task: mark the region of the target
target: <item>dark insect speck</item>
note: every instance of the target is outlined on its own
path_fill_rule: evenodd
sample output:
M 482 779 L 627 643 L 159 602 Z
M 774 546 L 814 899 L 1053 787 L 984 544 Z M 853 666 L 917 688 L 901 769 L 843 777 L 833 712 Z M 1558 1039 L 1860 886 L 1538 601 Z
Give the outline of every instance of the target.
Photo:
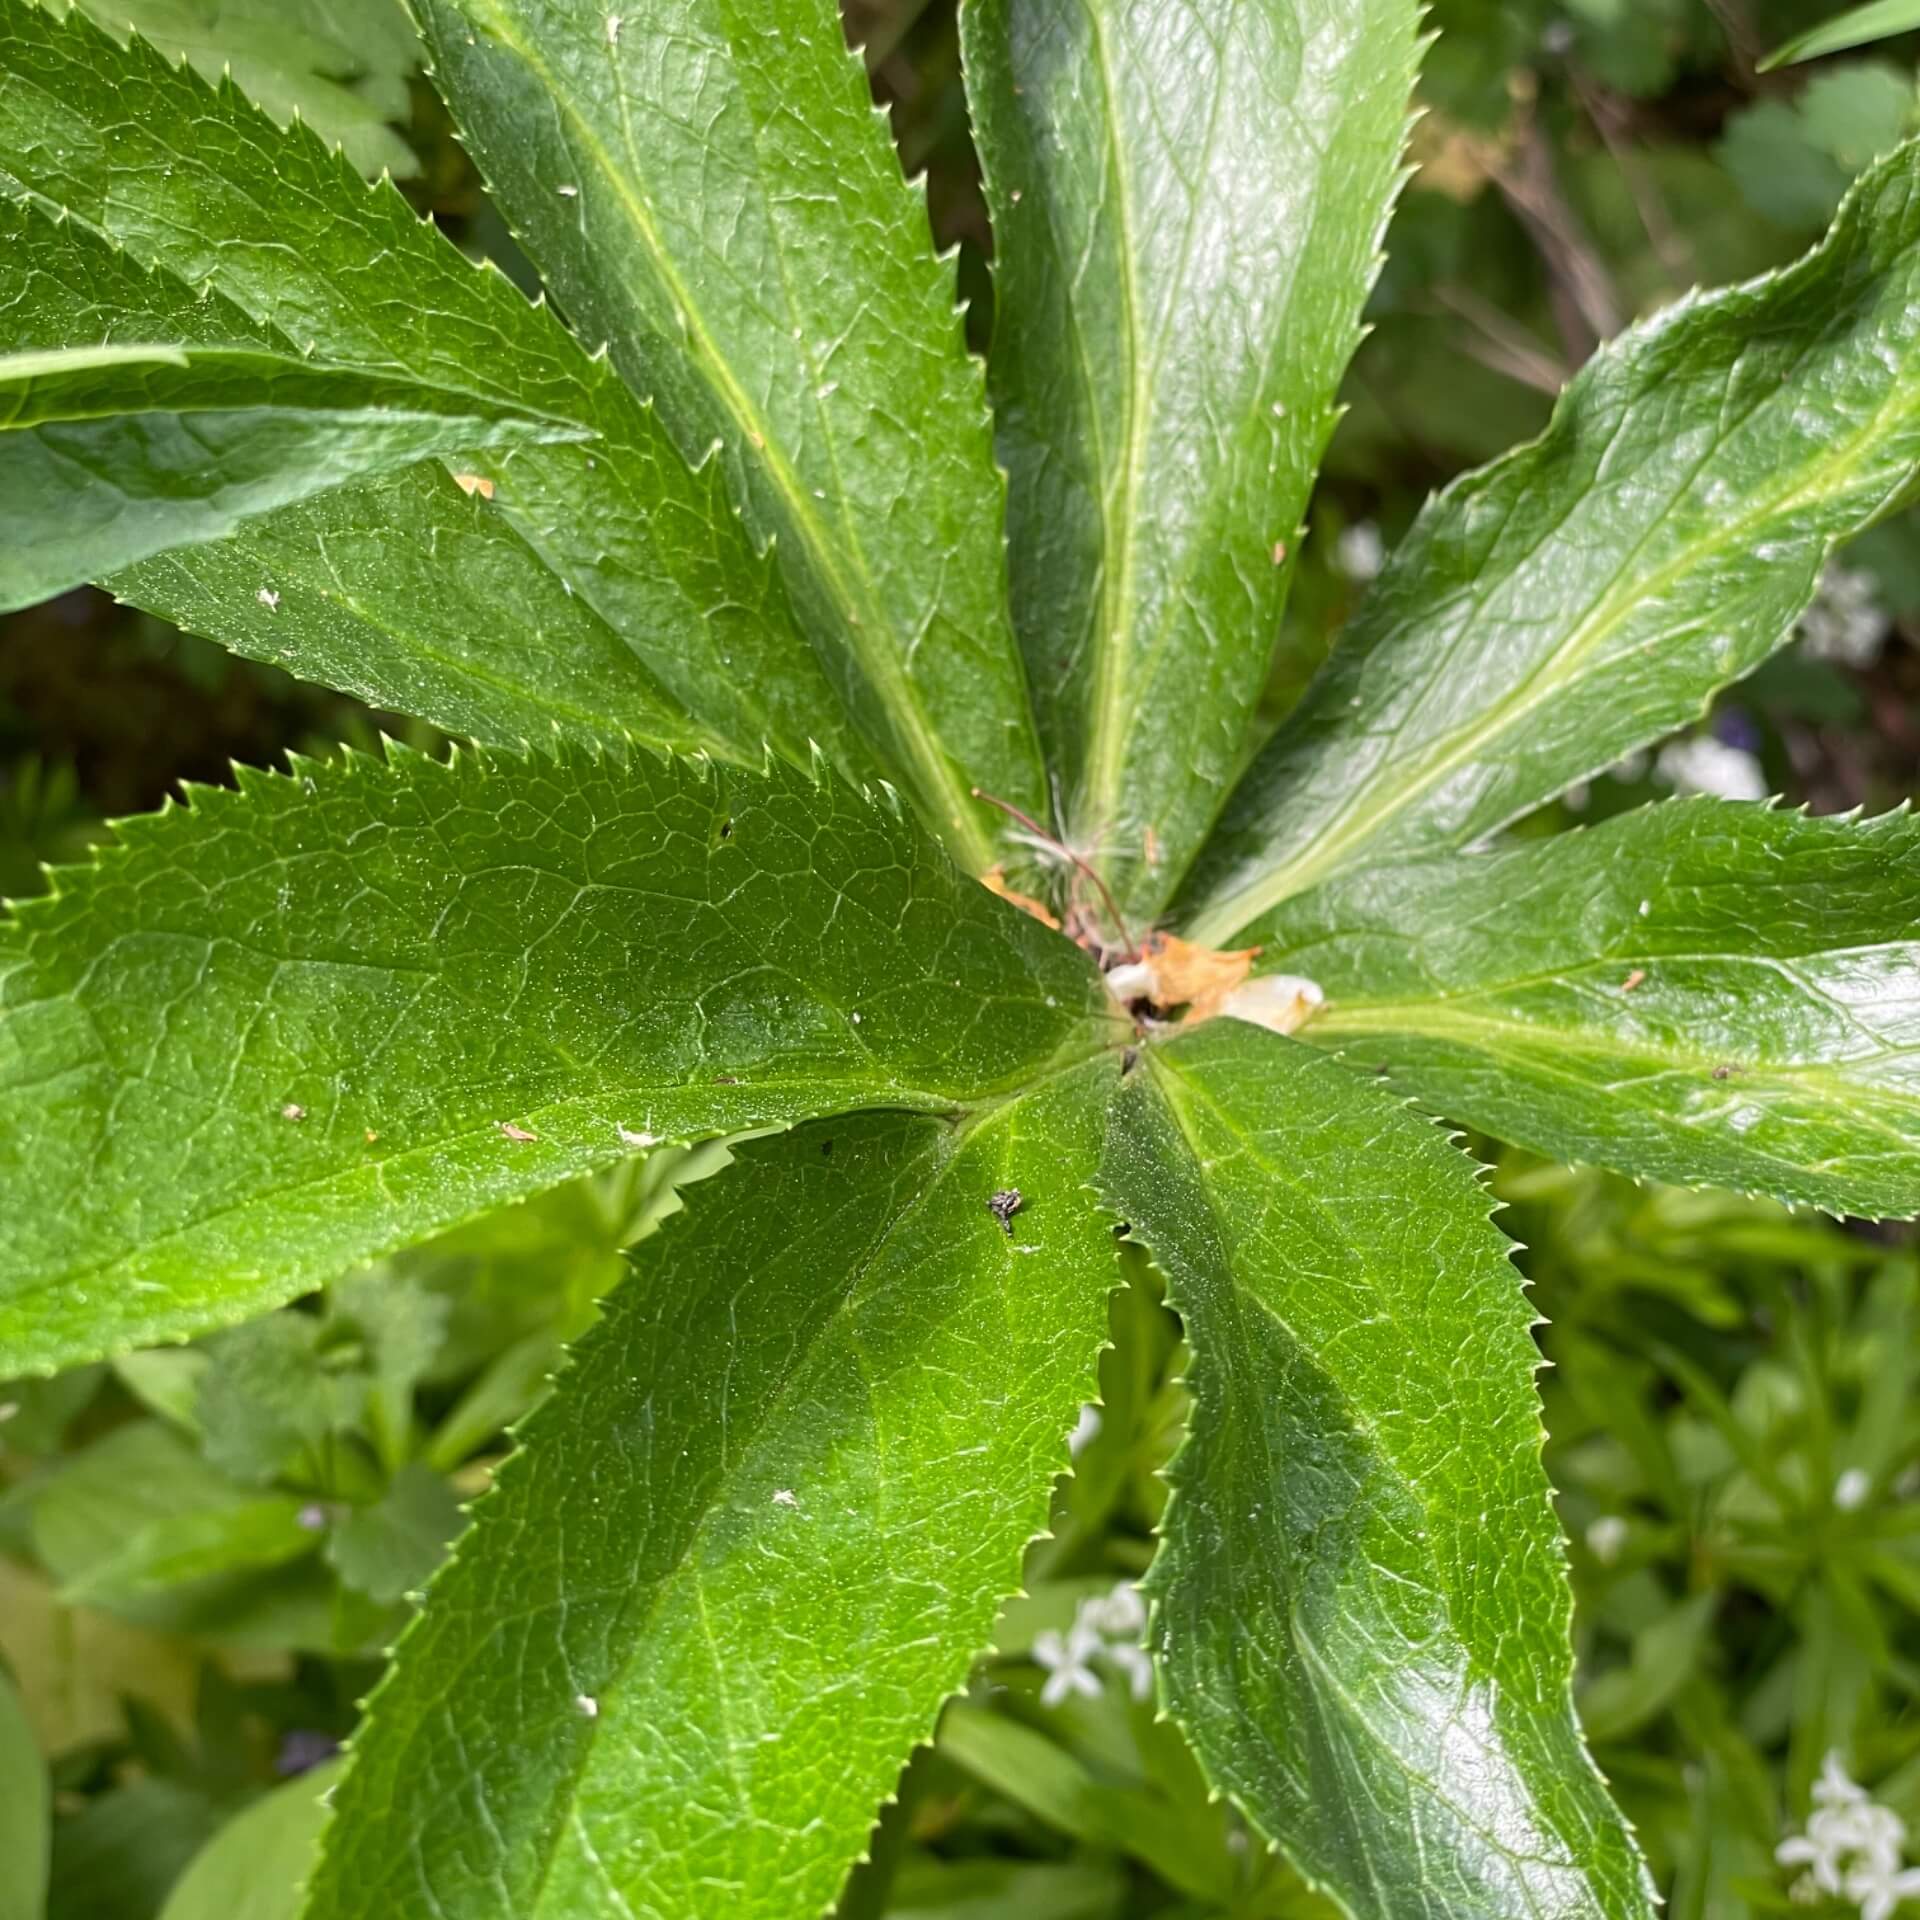
M 998 1219 L 1008 1238 L 1012 1236 L 1012 1216 L 1023 1206 L 1023 1198 L 1018 1189 L 1007 1189 L 994 1192 L 986 1203 L 989 1211 Z

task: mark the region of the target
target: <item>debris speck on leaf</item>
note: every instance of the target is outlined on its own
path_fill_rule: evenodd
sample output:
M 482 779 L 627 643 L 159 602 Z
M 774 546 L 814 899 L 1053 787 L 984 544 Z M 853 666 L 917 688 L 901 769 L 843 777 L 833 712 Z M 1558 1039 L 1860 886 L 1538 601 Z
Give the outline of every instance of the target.
M 280 596 L 278 592 L 269 588 L 263 587 L 256 594 L 257 601 L 271 613 L 276 612 L 280 603 Z
M 599 1705 L 596 1697 L 582 1693 L 575 1696 L 574 1706 L 585 1718 L 594 1719 L 598 1717 Z
M 1645 969 L 1636 967 L 1630 971 L 1622 983 L 1620 991 L 1624 993 L 1632 992 L 1642 984 L 1647 977 Z
M 532 1142 L 538 1140 L 538 1135 L 509 1121 L 503 1121 L 499 1123 L 499 1131 L 509 1140 L 518 1143 Z
M 1012 1238 L 1012 1216 L 1023 1206 L 1023 1196 L 1018 1189 L 1007 1189 L 994 1192 L 987 1201 L 987 1208 L 1001 1224 L 1007 1237 Z
M 290 1102 L 281 1107 L 280 1115 L 283 1119 L 294 1122 L 303 1121 L 307 1116 L 307 1110 L 301 1105 Z
M 495 495 L 495 483 L 491 478 L 473 473 L 462 472 L 451 475 L 454 481 L 467 496 L 477 495 L 485 500 L 491 501 Z
M 658 1143 L 658 1137 L 650 1131 L 631 1129 L 621 1125 L 617 1130 L 619 1138 L 624 1145 L 637 1150 L 649 1149 Z
M 772 1495 L 773 1504 L 797 1509 L 798 1504 L 797 1495 L 790 1489 L 777 1489 Z

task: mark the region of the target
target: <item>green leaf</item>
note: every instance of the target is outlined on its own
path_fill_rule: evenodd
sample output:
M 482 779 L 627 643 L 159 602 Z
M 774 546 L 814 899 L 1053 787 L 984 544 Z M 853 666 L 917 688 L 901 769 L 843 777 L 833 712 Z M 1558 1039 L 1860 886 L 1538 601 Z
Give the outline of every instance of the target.
M 1784 42 L 1761 62 L 1762 72 L 1920 28 L 1920 0 L 1868 0 L 1865 4 L 1848 9 Z
M 87 1604 L 153 1624 L 183 1624 L 200 1596 L 182 1590 L 229 1575 L 281 1567 L 318 1547 L 317 1535 L 299 1524 L 300 1501 L 262 1496 L 214 1471 L 185 1440 L 156 1421 L 138 1421 L 114 1430 L 63 1461 L 48 1479 L 29 1490 L 34 1553 L 58 1583 L 63 1604 Z
M 332 1762 L 285 1783 L 225 1824 L 191 1862 L 161 1910 L 160 1920 L 295 1920 L 327 1815 L 326 1797 L 339 1775 L 340 1763 Z
M 390 123 L 409 119 L 409 78 L 420 62 L 420 44 L 399 0 L 76 0 L 97 25 L 120 36 L 131 28 L 168 56 L 185 59 L 211 84 L 230 71 L 236 84 L 282 127 L 298 116 L 330 145 L 339 144 L 360 173 L 408 176 L 419 171 L 413 150 Z M 67 12 L 70 0 L 41 0 L 57 13 Z
M 47 1881 L 51 1809 L 51 1791 L 47 1771 L 17 1688 L 4 1671 L 0 1669 L 0 1860 L 6 1863 L 0 1875 L 0 1920 L 43 1920 Z
M 936 1111 L 1013 1088 L 1050 1063 L 1092 1054 L 1124 1028 L 1084 954 L 958 873 L 897 809 L 778 765 L 767 775 L 638 756 L 554 761 L 464 756 L 444 765 L 400 749 L 277 777 L 242 770 L 239 791 L 195 790 L 190 808 L 123 824 L 122 842 L 0 930 L 0 1379 L 204 1330 L 283 1302 L 363 1260 L 652 1145 L 876 1104 Z
M 861 1115 L 750 1146 L 651 1240 L 551 1398 L 531 1419 L 371 1705 L 316 1875 L 309 1920 L 425 1899 L 441 1917 L 594 1920 L 638 1912 L 791 1918 L 829 1904 L 905 1759 L 984 1642 L 1068 1459 L 1067 1435 L 1094 1382 L 1116 1268 L 1110 1224 L 1088 1198 L 1117 1062 L 1092 1062 L 964 1120 Z M 1005 1232 L 987 1201 L 1009 1187 L 1024 1199 Z
M 1072 843 L 1100 847 L 1121 899 L 1151 918 L 1179 882 L 1251 751 L 1253 712 L 1274 648 L 1312 480 L 1336 416 L 1332 400 L 1353 350 L 1398 172 L 1419 41 L 1414 0 L 1261 0 L 1227 9 L 1181 0 L 1147 8 L 1117 0 L 971 0 L 963 12 L 968 78 L 996 236 L 996 315 L 992 374 L 1002 456 L 1010 475 L 1009 536 L 1014 609 Z
M 980 371 L 964 352 L 951 271 L 931 255 L 923 195 L 909 189 L 831 0 L 789 0 L 775 13 L 734 0 L 640 0 L 614 11 L 599 0 L 423 0 L 420 13 L 436 76 L 498 200 L 575 323 L 658 408 L 691 459 L 714 447 L 754 527 L 777 540 L 789 584 L 848 703 L 959 859 L 987 867 L 1000 821 L 967 796 L 972 782 L 1034 813 L 1045 809 L 1045 785 L 1004 594 L 1004 482 L 995 470 Z
M 498 744 L 545 740 L 553 730 L 587 740 L 622 732 L 663 743 L 724 749 L 646 669 L 631 647 L 566 586 L 489 501 L 467 497 L 443 472 L 426 465 L 377 483 L 335 489 L 307 503 L 250 521 L 216 544 L 153 560 L 117 576 L 120 594 L 245 654 L 470 737 Z M 215 292 L 142 268 L 129 254 L 72 220 L 52 222 L 30 202 L 0 203 L 0 303 L 13 348 L 55 350 L 73 341 L 165 340 L 209 346 L 251 345 L 294 353 L 290 341 Z
M 1912 146 L 1864 175 L 1821 246 L 1792 268 L 1741 287 L 1683 301 L 1602 349 L 1573 381 L 1542 439 L 1449 488 L 1426 507 L 1313 690 L 1243 781 L 1189 891 L 1194 937 L 1219 946 L 1279 901 L 1347 868 L 1472 843 L 1586 775 L 1696 716 L 1716 688 L 1752 669 L 1789 636 L 1834 546 L 1901 500 L 1920 461 L 1920 205 Z
M 1471 1167 L 1440 1133 L 1313 1050 L 1235 1021 L 1216 1021 L 1148 1053 L 1118 1093 L 1102 1190 L 1163 1271 L 1192 1350 L 1190 1435 L 1172 1465 L 1161 1549 L 1148 1581 L 1166 1704 L 1212 1777 L 1303 1873 L 1370 1920 L 1440 1914 L 1651 1916 L 1652 1890 L 1578 1738 L 1570 1702 L 1569 1604 L 1558 1532 L 1539 1462 L 1541 1431 L 1530 1378 L 1537 1363 L 1518 1283 Z
M 1169 1886 L 1199 1901 L 1228 1902 L 1234 1894 L 1233 1865 L 1217 1834 L 1193 1827 L 1180 1809 L 1142 1787 L 1107 1782 L 1058 1742 L 1010 1717 L 961 1700 L 947 1707 L 940 1724 L 940 1752 L 1045 1822 L 1096 1850 L 1128 1853 L 1152 1869 Z
M 325 1556 L 346 1583 L 378 1604 L 393 1604 L 424 1585 L 440 1563 L 462 1524 L 459 1500 L 445 1479 L 425 1466 L 403 1466 L 383 1499 L 345 1514 L 329 1531 Z
M 1262 967 L 1311 977 L 1328 997 L 1306 1031 L 1454 1119 L 1561 1160 L 1587 1161 L 1665 1182 L 1728 1187 L 1857 1214 L 1907 1217 L 1920 1208 L 1920 822 L 1905 811 L 1870 821 L 1807 818 L 1747 804 L 1694 799 L 1629 812 L 1593 829 L 1489 854 L 1375 869 L 1321 886 L 1257 925 Z
M 583 438 L 576 427 L 477 411 L 469 397 L 249 347 L 202 347 L 163 342 L 0 354 L 0 508 L 8 516 L 9 542 L 0 559 L 0 613 L 25 607 L 170 548 L 218 540 L 244 521 L 357 478 L 411 465 L 426 456 L 508 446 L 519 440 Z
M 219 1819 L 205 1791 L 163 1777 L 141 1777 L 86 1802 L 79 1811 L 57 1823 L 48 1912 L 60 1920 L 146 1920 L 159 1913 L 167 1894 L 198 1850 L 215 1832 Z
M 219 545 L 165 555 L 118 574 L 109 582 L 117 596 L 240 653 L 487 745 L 541 744 L 556 734 L 582 741 L 621 738 L 738 758 L 741 748 L 695 716 L 654 676 L 623 638 L 536 553 L 494 503 L 464 493 L 446 474 L 428 465 L 373 485 L 344 488 L 246 525 Z
M 469 515 L 468 526 L 502 520 L 560 580 L 540 591 L 524 582 L 524 555 L 495 561 L 514 586 L 506 604 L 536 612 L 570 590 L 633 650 L 664 689 L 742 758 L 757 759 L 765 740 L 804 765 L 811 739 L 847 768 L 868 764 L 770 572 L 734 514 L 717 463 L 692 473 L 649 409 L 497 271 L 475 269 L 388 185 L 367 186 L 300 126 L 281 134 L 229 86 L 215 92 L 138 41 L 123 49 L 76 17 L 63 26 L 24 0 L 0 0 L 0 174 L 193 288 L 210 288 L 299 350 L 478 395 L 499 407 L 573 422 L 598 436 L 590 445 L 522 448 L 510 458 L 465 463 L 497 490 L 489 512 Z M 335 590 L 403 657 L 448 644 L 414 591 L 416 579 L 357 568 Z M 213 562 L 191 601 L 176 576 L 197 562 L 185 558 L 161 577 L 162 599 L 243 652 L 260 652 L 262 611 L 251 586 L 235 601 L 232 562 Z M 342 631 L 292 660 L 286 637 L 277 658 L 303 672 L 337 676 L 365 632 L 342 618 Z M 25 327 L 42 299 L 87 313 L 86 296 L 58 292 L 44 276 L 9 321 Z M 525 711 L 513 701 L 484 731 L 513 740 L 527 732 Z M 323 611 L 284 595 L 279 618 L 323 625 Z M 605 737 L 619 737 L 632 694 L 611 693 Z M 79 339 L 103 337 L 105 313 L 77 320 Z M 324 521 L 288 529 L 287 540 L 326 539 Z M 430 656 L 414 669 L 424 692 L 435 683 Z M 137 598 L 146 577 L 111 584 Z M 361 524 L 383 511 L 377 499 L 360 508 Z M 487 710 L 469 675 L 465 697 Z
M 58 1598 L 67 1605 L 98 1605 L 122 1612 L 152 1596 L 199 1581 L 282 1566 L 315 1550 L 316 1534 L 302 1522 L 303 1502 L 291 1496 L 266 1496 L 163 1517 L 140 1529 L 119 1547 L 62 1588 Z

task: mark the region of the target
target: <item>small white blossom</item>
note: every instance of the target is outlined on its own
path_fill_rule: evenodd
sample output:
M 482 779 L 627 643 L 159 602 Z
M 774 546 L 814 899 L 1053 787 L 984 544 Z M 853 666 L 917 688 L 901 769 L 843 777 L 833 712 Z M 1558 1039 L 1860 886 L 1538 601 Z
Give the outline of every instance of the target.
M 1900 1861 L 1906 1837 L 1906 1824 L 1895 1812 L 1872 1801 L 1866 1790 L 1848 1776 L 1839 1753 L 1829 1753 L 1811 1793 L 1815 1806 L 1803 1833 L 1791 1835 L 1776 1848 L 1775 1857 L 1782 1866 L 1803 1866 L 1808 1870 L 1792 1890 L 1794 1899 L 1809 1900 L 1817 1893 L 1848 1899 L 1858 1906 L 1864 1920 L 1888 1920 L 1902 1901 L 1920 1896 L 1920 1869 L 1904 1869 Z
M 1127 1640 L 1137 1642 L 1146 1625 L 1146 1610 L 1137 1588 L 1131 1582 L 1121 1581 L 1107 1594 L 1092 1597 L 1082 1602 L 1076 1617 L 1076 1624 L 1088 1627 L 1106 1638 Z
M 1376 578 L 1384 568 L 1386 555 L 1384 542 L 1377 524 L 1371 521 L 1359 521 L 1343 529 L 1335 543 L 1335 561 L 1341 572 L 1355 582 L 1366 583 Z
M 1866 1471 L 1858 1467 L 1845 1469 L 1837 1479 L 1832 1496 L 1832 1503 L 1836 1509 L 1846 1512 L 1856 1511 L 1865 1505 L 1871 1490 L 1871 1479 Z
M 1056 1706 L 1075 1692 L 1097 1699 L 1103 1689 L 1089 1662 L 1103 1647 L 1098 1633 L 1076 1622 L 1065 1636 L 1051 1629 L 1036 1634 L 1032 1648 L 1033 1661 L 1049 1670 L 1040 1696 L 1043 1706 Z
M 1098 1407 L 1089 1403 L 1082 1406 L 1075 1426 L 1068 1438 L 1070 1456 L 1076 1458 L 1097 1438 L 1102 1429 L 1102 1416 Z
M 1705 734 L 1671 742 L 1661 748 L 1656 763 L 1658 774 L 1679 792 L 1711 795 L 1730 800 L 1753 801 L 1766 799 L 1769 790 L 1763 770 L 1756 756 Z
M 1142 1645 L 1121 1643 L 1108 1646 L 1105 1651 L 1106 1659 L 1127 1678 L 1133 1699 L 1144 1702 L 1152 1695 L 1153 1672 L 1150 1654 Z
M 1863 1920 L 1888 1920 L 1902 1902 L 1920 1898 L 1920 1868 L 1900 1868 L 1895 1864 L 1876 1859 L 1849 1872 L 1846 1883 L 1846 1895 L 1858 1905 Z
M 1586 1528 L 1585 1541 L 1588 1548 L 1602 1565 L 1612 1565 L 1626 1544 L 1630 1531 L 1628 1521 L 1622 1516 L 1609 1514 L 1598 1517 Z
M 1816 596 L 1798 623 L 1807 656 L 1858 668 L 1870 667 L 1880 654 L 1894 623 L 1877 601 L 1878 581 L 1870 572 L 1830 562 L 1822 576 Z

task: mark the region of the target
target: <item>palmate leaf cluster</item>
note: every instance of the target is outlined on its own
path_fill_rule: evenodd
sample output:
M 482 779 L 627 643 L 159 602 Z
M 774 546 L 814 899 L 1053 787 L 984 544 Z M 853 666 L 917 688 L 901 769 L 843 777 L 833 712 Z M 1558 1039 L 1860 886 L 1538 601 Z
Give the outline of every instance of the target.
M 1123 1243 L 1152 1258 L 1189 1342 L 1191 1415 L 1147 1588 L 1160 1699 L 1214 1786 L 1313 1883 L 1354 1914 L 1650 1914 L 1649 1882 L 1573 1722 L 1564 1560 L 1542 1470 L 1528 1313 L 1475 1168 L 1431 1115 L 1566 1158 L 1881 1218 L 1920 1212 L 1920 827 L 1697 802 L 1649 808 L 1589 834 L 1485 851 L 1506 824 L 1696 713 L 1788 636 L 1834 546 L 1907 499 L 1920 466 L 1920 156 L 1903 148 L 1866 173 L 1814 254 L 1769 280 L 1680 303 L 1601 351 L 1542 438 L 1432 500 L 1313 689 L 1269 739 L 1256 719 L 1308 500 L 1396 188 L 1420 35 L 1411 0 L 972 1 L 962 28 L 999 261 L 989 364 L 967 356 L 951 284 L 828 1 L 421 0 L 434 77 L 565 321 L 458 254 L 384 183 L 145 44 L 0 0 L 0 492 L 5 606 L 89 580 L 184 627 L 474 742 L 445 762 L 396 749 L 255 774 L 136 822 L 0 934 L 0 1376 L 68 1367 L 228 1326 L 462 1221 L 667 1144 L 760 1135 L 634 1258 L 403 1637 L 332 1800 L 308 1914 L 810 1914 L 833 1901 L 903 1763 L 993 1633 L 1095 1380 Z M 1251 1021 L 1206 992 L 1137 986 L 1170 934 L 1252 960 Z

